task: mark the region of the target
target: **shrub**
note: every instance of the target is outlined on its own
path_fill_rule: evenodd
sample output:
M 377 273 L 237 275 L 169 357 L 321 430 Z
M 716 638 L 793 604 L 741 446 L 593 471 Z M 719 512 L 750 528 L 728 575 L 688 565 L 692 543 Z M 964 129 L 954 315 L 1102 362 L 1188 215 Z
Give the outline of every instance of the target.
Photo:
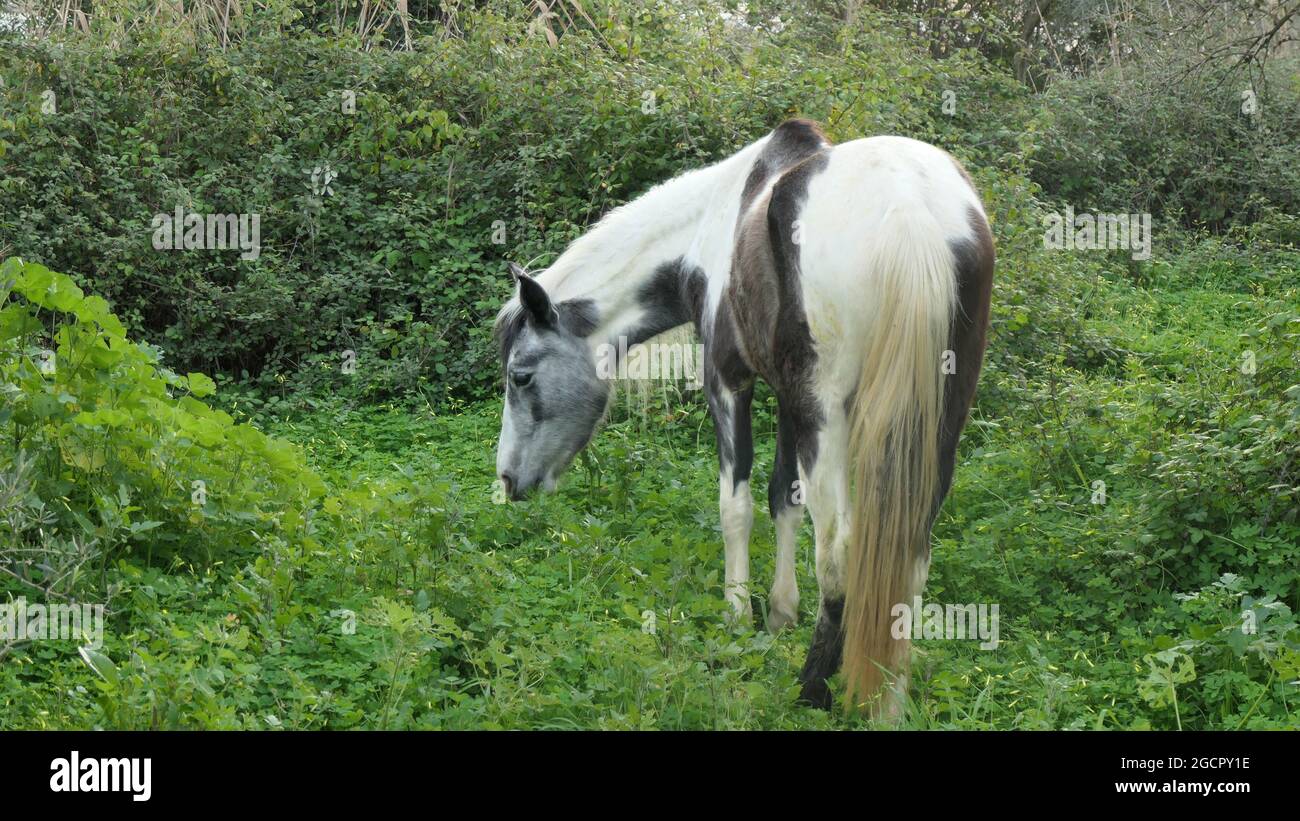
M 255 547 L 266 535 L 309 539 L 311 506 L 325 488 L 291 445 L 271 438 L 200 401 L 214 392 L 213 381 L 198 371 L 183 376 L 161 366 L 157 349 L 131 341 L 103 298 L 84 295 L 69 277 L 12 257 L 0 269 L 0 474 L 19 490 L 12 491 L 30 513 L 26 525 L 0 520 L 0 549 L 8 566 L 19 568 L 29 581 L 46 588 L 68 570 L 29 560 L 30 548 L 47 532 L 66 542 L 94 546 L 100 569 L 117 557 L 134 553 L 161 558 L 216 559 Z
M 1123 72 L 1115 69 L 1058 81 L 1042 97 L 1038 118 L 1042 139 L 1030 158 L 1034 177 L 1050 198 L 1071 201 L 1080 212 L 1151 212 L 1159 224 L 1220 231 L 1249 224 L 1272 213 L 1295 214 L 1300 208 L 1300 168 L 1296 161 L 1300 153 L 1300 87 L 1295 80 L 1296 61 L 1279 59 L 1254 89 L 1248 77 L 1234 75 L 1232 67 L 1215 62 L 1194 68 L 1198 55 L 1190 53 Z M 1255 95 L 1253 112 L 1243 101 L 1243 94 Z
M 719 159 L 793 115 L 823 120 L 837 140 L 890 132 L 938 141 L 972 163 L 1016 176 L 1027 135 L 1026 92 L 973 57 L 930 63 L 896 36 L 889 18 L 864 10 L 861 25 L 849 30 L 816 13 L 801 10 L 780 32 L 723 18 L 707 3 L 686 16 L 613 4 L 551 44 L 531 28 L 527 12 L 492 6 L 460 16 L 461 36 L 426 36 L 409 52 L 372 48 L 347 36 L 306 31 L 287 38 L 274 27 L 253 26 L 225 51 L 144 25 L 113 35 L 76 33 L 56 42 L 18 41 L 0 55 L 6 113 L 0 120 L 1 248 L 79 277 L 176 367 L 257 383 L 265 396 L 341 395 L 363 401 L 421 394 L 435 406 L 494 393 L 497 375 L 489 338 L 491 316 L 510 292 L 506 258 L 543 266 L 604 212 L 676 173 Z M 190 213 L 259 214 L 262 248 L 257 259 L 241 259 L 237 251 L 157 251 L 150 219 L 180 206 Z M 942 110 L 947 91 L 959 102 L 951 116 Z M 355 113 L 344 111 L 343 92 L 355 93 Z M 53 92 L 56 111 L 44 113 L 45 91 Z

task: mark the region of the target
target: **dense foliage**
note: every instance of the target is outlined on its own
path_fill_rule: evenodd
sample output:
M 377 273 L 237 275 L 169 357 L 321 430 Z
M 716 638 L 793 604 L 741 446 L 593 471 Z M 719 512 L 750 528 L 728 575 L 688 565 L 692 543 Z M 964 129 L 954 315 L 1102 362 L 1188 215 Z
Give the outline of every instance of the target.
M 18 457 L 25 492 L 12 497 L 11 524 L 29 519 L 45 542 L 50 531 L 57 541 L 94 543 L 104 563 L 133 548 L 149 555 L 210 559 L 249 544 L 249 529 L 282 529 L 287 538 L 301 538 L 305 505 L 324 491 L 320 480 L 306 470 L 293 447 L 200 402 L 215 390 L 212 380 L 197 371 L 183 377 L 162 366 L 157 350 L 128 341 L 124 328 L 100 296 L 87 296 L 66 276 L 12 257 L 0 271 L 0 340 L 8 357 L 0 364 L 0 388 L 4 393 L 0 424 L 11 430 L 7 448 Z M 32 541 L 25 528 L 15 528 L 10 535 L 18 544 Z M 76 590 L 75 568 L 65 581 L 69 590 Z M 46 560 L 42 573 L 61 569 Z
M 928 599 L 1000 604 L 1002 644 L 993 652 L 959 641 L 917 641 L 909 727 L 1264 728 L 1300 726 L 1300 219 L 1296 215 L 1298 84 L 1293 63 L 1271 63 L 1256 115 L 1244 114 L 1231 65 L 1210 63 L 1170 94 L 1153 73 L 1094 70 L 1028 88 L 1021 51 L 964 40 L 925 43 L 911 18 L 859 6 L 849 20 L 821 2 L 725 15 L 703 0 L 659 5 L 593 3 L 568 27 L 507 2 L 428 16 L 405 50 L 400 27 L 369 38 L 288 3 L 269 3 L 227 43 L 162 26 L 95 29 L 64 37 L 12 38 L 0 52 L 0 258 L 0 359 L 0 598 L 99 601 L 110 607 L 104 646 L 0 640 L 0 725 L 15 727 L 826 727 L 857 723 L 794 703 L 815 600 L 810 527 L 800 536 L 801 625 L 778 635 L 729 628 L 723 616 L 715 457 L 705 407 L 691 391 L 628 394 L 558 495 L 515 506 L 494 503 L 492 457 L 500 409 L 489 319 L 508 292 L 505 259 L 543 265 L 602 213 L 676 172 L 724 156 L 792 114 L 821 119 L 835 139 L 897 131 L 941 144 L 966 162 L 991 211 L 999 252 L 989 356 L 952 493 L 937 526 Z M 1149 261 L 1118 251 L 1061 252 L 1043 247 L 1043 216 L 1065 208 L 1155 214 L 1157 243 Z M 175 210 L 261 215 L 261 252 L 155 250 L 153 217 Z M 760 627 L 772 560 L 771 522 L 756 504 L 754 571 Z M 755 488 L 765 486 L 774 444 L 773 398 L 759 391 Z
M 196 47 L 158 30 L 142 30 L 122 51 L 92 39 L 20 44 L 0 54 L 8 112 L 0 122 L 1 248 L 79 277 L 181 368 L 246 379 L 289 393 L 336 391 L 344 351 L 356 351 L 360 377 L 349 390 L 374 399 L 422 391 L 432 403 L 487 396 L 493 386 L 487 322 L 509 290 L 505 259 L 543 264 L 606 210 L 676 173 L 726 155 L 794 113 L 832 122 L 837 136 L 890 131 L 938 140 L 989 165 L 1020 152 L 1014 110 L 1024 108 L 1023 92 L 975 62 L 917 63 L 908 48 L 871 25 L 843 37 L 812 25 L 775 35 L 696 18 L 682 22 L 665 10 L 644 23 L 660 37 L 638 37 L 636 31 L 573 32 L 553 48 L 514 21 L 483 13 L 458 37 L 429 37 L 414 51 L 362 50 L 345 36 L 264 34 L 226 50 Z M 161 253 L 153 247 L 153 217 L 180 207 L 187 212 L 260 215 L 261 254 L 242 260 L 237 250 Z M 951 118 L 940 111 L 945 89 L 962 101 Z M 57 113 L 43 113 L 49 91 Z

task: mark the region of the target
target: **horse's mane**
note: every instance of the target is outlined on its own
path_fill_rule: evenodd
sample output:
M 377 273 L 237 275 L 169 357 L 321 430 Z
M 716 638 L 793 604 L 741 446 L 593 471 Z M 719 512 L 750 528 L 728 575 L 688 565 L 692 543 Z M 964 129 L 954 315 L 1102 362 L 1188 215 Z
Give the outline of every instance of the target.
M 506 365 L 511 350 L 525 322 L 525 315 L 521 306 L 517 303 L 512 301 L 507 303 L 498 314 L 494 324 L 493 333 L 494 340 L 499 352 L 502 368 Z

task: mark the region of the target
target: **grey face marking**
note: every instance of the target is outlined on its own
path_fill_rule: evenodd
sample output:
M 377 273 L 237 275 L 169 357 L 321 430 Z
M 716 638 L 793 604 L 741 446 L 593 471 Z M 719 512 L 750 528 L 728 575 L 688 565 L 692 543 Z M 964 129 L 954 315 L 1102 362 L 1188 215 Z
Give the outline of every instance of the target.
M 505 372 L 505 400 L 495 468 L 511 499 L 518 500 L 540 485 L 549 492 L 554 489 L 558 477 L 591 438 L 606 408 L 610 385 L 599 377 L 585 337 L 595 325 L 592 306 L 586 301 L 552 304 L 540 284 L 518 271 L 521 308 L 501 317 L 497 329 Z

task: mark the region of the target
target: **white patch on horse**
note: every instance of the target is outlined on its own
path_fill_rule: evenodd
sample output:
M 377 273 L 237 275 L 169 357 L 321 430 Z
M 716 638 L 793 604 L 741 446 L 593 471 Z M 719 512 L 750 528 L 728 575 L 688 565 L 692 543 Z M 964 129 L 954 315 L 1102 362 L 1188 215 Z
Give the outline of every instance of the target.
M 799 593 L 795 576 L 797 539 L 798 531 L 804 515 L 804 505 L 793 505 L 782 510 L 775 520 L 776 538 L 776 557 L 774 578 L 769 599 L 769 613 L 766 626 L 774 632 L 787 625 L 796 623 L 798 619 Z

